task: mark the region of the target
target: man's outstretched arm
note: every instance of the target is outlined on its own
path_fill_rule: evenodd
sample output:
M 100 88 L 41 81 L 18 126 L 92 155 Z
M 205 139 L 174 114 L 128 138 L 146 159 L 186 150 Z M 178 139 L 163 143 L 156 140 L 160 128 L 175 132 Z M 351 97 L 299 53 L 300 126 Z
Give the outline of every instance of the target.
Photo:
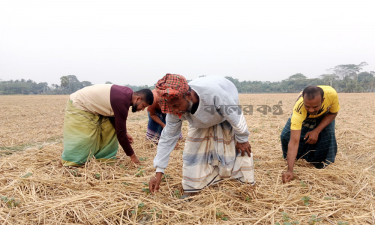
M 301 135 L 301 130 L 291 130 L 290 135 L 290 140 L 288 145 L 287 158 L 287 164 L 288 166 L 287 171 L 284 172 L 282 176 L 283 184 L 292 180 L 294 176 L 293 171 L 294 166 L 296 158 L 298 151 L 300 135 Z

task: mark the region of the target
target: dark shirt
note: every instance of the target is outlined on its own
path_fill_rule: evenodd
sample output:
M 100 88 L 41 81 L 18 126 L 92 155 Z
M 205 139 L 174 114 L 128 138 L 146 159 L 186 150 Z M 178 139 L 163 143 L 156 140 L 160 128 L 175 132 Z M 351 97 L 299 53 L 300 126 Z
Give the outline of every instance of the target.
M 127 133 L 126 122 L 128 116 L 128 112 L 131 105 L 131 103 L 133 92 L 130 88 L 123 86 L 116 85 L 112 85 L 110 93 L 110 101 L 114 114 L 114 122 L 112 118 L 111 121 L 114 126 L 116 132 L 117 138 L 120 144 L 128 157 L 134 154 L 134 152 L 127 137 Z

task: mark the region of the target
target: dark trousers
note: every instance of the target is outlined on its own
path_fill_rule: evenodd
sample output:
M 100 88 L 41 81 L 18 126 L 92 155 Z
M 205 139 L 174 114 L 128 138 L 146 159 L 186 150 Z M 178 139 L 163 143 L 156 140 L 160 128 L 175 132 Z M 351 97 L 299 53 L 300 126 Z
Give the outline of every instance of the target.
M 322 163 L 329 164 L 334 162 L 337 152 L 337 144 L 335 134 L 335 121 L 333 121 L 326 127 L 321 131 L 319 135 L 318 140 L 315 144 L 306 144 L 304 138 L 307 132 L 311 131 L 318 126 L 321 121 L 322 121 L 323 117 L 318 118 L 308 118 L 303 122 L 297 155 L 297 159 L 302 158 L 311 163 L 318 168 L 322 167 Z M 286 158 L 287 156 L 288 146 L 290 138 L 290 134 L 291 118 L 289 118 L 281 134 L 281 141 L 282 145 L 283 157 Z

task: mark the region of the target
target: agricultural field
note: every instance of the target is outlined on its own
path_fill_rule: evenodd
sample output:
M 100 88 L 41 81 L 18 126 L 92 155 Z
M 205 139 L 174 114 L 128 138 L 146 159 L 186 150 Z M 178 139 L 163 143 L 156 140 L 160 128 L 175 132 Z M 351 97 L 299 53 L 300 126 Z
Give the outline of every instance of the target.
M 117 155 L 118 159 L 114 164 L 106 164 L 93 160 L 81 168 L 66 168 L 61 166 L 60 159 L 63 148 L 62 139 L 64 111 L 68 96 L 0 96 L 0 224 L 7 224 L 259 224 L 375 224 L 375 93 L 345 94 L 340 93 L 339 97 L 341 109 L 336 120 L 336 134 L 338 145 L 338 152 L 335 163 L 322 170 L 318 170 L 301 160 L 297 161 L 295 168 L 296 179 L 286 185 L 281 182 L 281 174 L 286 168 L 286 164 L 283 160 L 279 136 L 289 116 L 297 94 L 241 94 L 240 99 L 242 105 L 254 107 L 246 117 L 251 134 L 250 139 L 254 155 L 256 186 L 244 185 L 232 180 L 227 180 L 208 188 L 189 199 L 179 199 L 182 194 L 181 182 L 183 141 L 181 141 L 173 152 L 159 192 L 154 195 L 149 194 L 148 183 L 150 177 L 154 175 L 153 160 L 156 153 L 156 146 L 145 139 L 148 118 L 146 112 L 130 113 L 128 120 L 128 131 L 135 140 L 133 147 L 142 162 L 141 166 L 135 166 L 120 148 Z M 182 130 L 185 138 L 188 128 L 185 122 Z M 281 111 L 277 112 L 273 106 L 279 104 Z

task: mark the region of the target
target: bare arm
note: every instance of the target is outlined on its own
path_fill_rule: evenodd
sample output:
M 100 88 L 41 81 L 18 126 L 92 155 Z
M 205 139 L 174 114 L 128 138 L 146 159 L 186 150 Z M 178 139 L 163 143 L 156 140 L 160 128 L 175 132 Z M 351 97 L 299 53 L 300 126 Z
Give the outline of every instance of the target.
M 165 125 L 160 119 L 157 115 L 156 112 L 157 107 L 158 109 L 158 105 L 157 101 L 153 101 L 155 102 L 150 106 L 147 109 L 150 114 L 151 119 L 161 126 L 163 129 L 165 126 Z
M 150 179 L 149 187 L 151 192 L 154 192 L 158 190 L 161 181 L 161 177 L 164 171 L 168 164 L 170 155 L 176 144 L 179 138 L 179 134 L 181 133 L 182 120 L 175 115 L 167 114 L 166 123 L 168 124 L 162 132 L 157 149 L 157 153 L 154 159 L 154 166 L 156 169 L 156 175 Z
M 293 172 L 293 169 L 296 158 L 298 151 L 300 135 L 301 135 L 301 130 L 291 130 L 291 135 L 290 140 L 288 145 L 287 160 L 288 167 L 288 171 Z
M 165 126 L 165 125 L 155 113 L 156 112 L 150 112 L 149 110 L 151 119 L 161 126 L 163 129 Z
M 319 132 L 319 133 L 333 121 L 336 117 L 338 113 L 327 113 L 320 123 L 314 130 L 320 131 Z
M 320 132 L 326 127 L 336 118 L 337 114 L 338 113 L 327 113 L 322 120 L 318 126 L 313 130 L 309 132 L 307 132 L 304 138 L 305 139 L 307 139 L 306 143 L 309 144 L 314 144 L 317 142 Z
M 294 176 L 293 171 L 293 169 L 298 151 L 300 135 L 301 135 L 301 130 L 291 130 L 290 135 L 290 140 L 288 145 L 287 160 L 288 167 L 287 171 L 283 173 L 282 178 L 282 179 L 284 183 L 288 182 L 292 180 Z

